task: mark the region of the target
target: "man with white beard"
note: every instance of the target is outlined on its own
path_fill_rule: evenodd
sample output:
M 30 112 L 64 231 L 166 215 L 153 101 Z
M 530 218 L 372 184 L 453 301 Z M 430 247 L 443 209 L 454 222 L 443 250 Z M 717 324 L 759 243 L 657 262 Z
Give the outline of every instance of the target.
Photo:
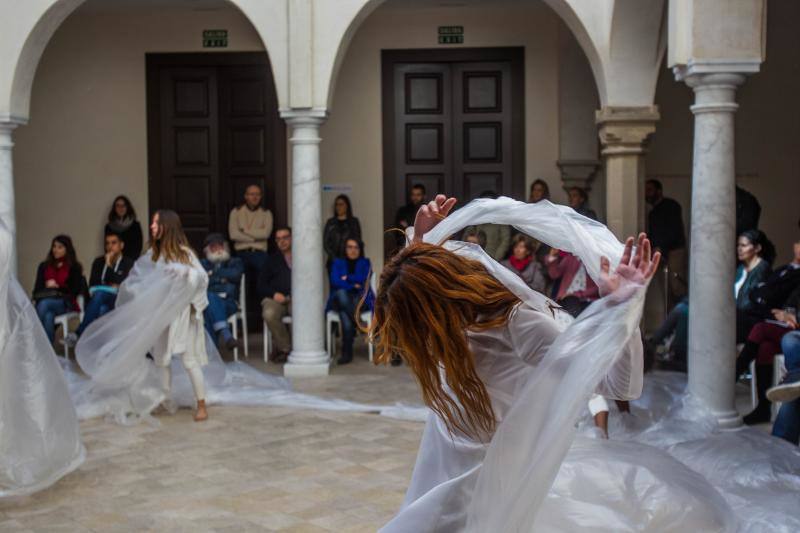
M 205 326 L 210 335 L 217 340 L 219 346 L 231 350 L 238 346 L 238 341 L 234 339 L 227 319 L 237 311 L 240 283 L 244 270 L 244 264 L 240 258 L 231 256 L 228 244 L 223 235 L 218 233 L 211 233 L 204 242 L 204 258 L 200 260 L 209 277 L 208 294 L 209 305 L 204 312 Z

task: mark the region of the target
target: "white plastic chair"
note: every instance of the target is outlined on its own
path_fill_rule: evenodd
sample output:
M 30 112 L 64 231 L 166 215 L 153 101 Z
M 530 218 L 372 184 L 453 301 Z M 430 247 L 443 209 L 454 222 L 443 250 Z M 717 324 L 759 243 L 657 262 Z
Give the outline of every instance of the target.
M 239 300 L 236 312 L 229 317 L 227 321 L 231 328 L 232 334 L 234 339 L 238 340 L 238 330 L 237 323 L 241 322 L 245 358 L 249 357 L 248 335 L 246 313 L 246 283 L 245 274 L 242 274 L 240 281 L 240 289 Z M 238 345 L 233 351 L 235 361 L 238 361 Z
M 326 337 L 329 359 L 333 362 L 335 353 L 335 341 L 333 333 L 333 325 L 341 322 L 338 311 L 328 311 L 326 314 Z M 371 326 L 373 314 L 371 310 L 361 312 L 360 321 L 367 324 L 367 327 Z M 374 348 L 372 343 L 368 341 L 369 362 L 373 362 Z M 370 279 L 370 286 L 373 292 L 376 293 L 375 280 L 374 272 Z
M 267 324 L 266 321 L 263 324 L 263 351 L 264 363 L 268 362 L 268 358 L 271 351 L 272 340 L 272 336 Z M 292 319 L 291 315 L 287 315 L 282 318 L 282 323 L 286 325 L 292 324 Z
M 785 358 L 783 354 L 775 354 L 773 362 L 773 376 L 772 385 L 773 387 L 779 385 L 787 371 L 785 367 Z M 774 421 L 782 404 L 781 402 L 772 402 L 771 411 L 771 420 Z
M 68 334 L 74 332 L 70 328 L 70 323 L 75 319 L 77 319 L 79 325 L 83 320 L 84 316 L 84 305 L 85 301 L 83 296 L 79 295 L 76 299 L 80 311 L 72 311 L 56 316 L 54 320 L 56 326 L 62 326 L 62 333 L 64 349 L 64 355 L 67 360 L 69 360 L 70 347 L 68 342 L 66 342 Z

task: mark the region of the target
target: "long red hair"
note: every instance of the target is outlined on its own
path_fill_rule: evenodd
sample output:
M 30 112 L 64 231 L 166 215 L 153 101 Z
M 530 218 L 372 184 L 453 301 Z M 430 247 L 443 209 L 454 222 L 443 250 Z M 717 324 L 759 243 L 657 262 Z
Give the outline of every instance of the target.
M 468 345 L 467 332 L 487 330 L 506 324 L 519 299 L 489 273 L 480 262 L 463 258 L 441 246 L 420 243 L 410 245 L 393 257 L 384 268 L 380 278 L 374 309 L 374 315 L 369 331 L 370 339 L 376 346 L 376 363 L 388 363 L 394 355 L 401 357 L 411 369 L 421 387 L 424 402 L 441 417 L 451 432 L 459 432 L 483 440 L 494 432 L 496 420 L 487 389 L 476 372 L 474 356 Z

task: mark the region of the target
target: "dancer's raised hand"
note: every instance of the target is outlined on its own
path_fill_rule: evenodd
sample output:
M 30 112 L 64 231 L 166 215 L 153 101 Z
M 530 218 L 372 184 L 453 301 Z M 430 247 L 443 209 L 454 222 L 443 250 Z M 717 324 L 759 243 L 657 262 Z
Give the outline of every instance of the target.
M 598 283 L 601 295 L 606 295 L 618 290 L 623 280 L 642 285 L 647 285 L 656 272 L 661 256 L 660 252 L 652 253 L 650 242 L 645 233 L 641 233 L 638 237 L 635 255 L 633 251 L 634 238 L 630 237 L 626 240 L 625 247 L 621 260 L 615 271 L 611 273 L 609 258 L 601 257 L 601 275 Z
M 434 200 L 422 206 L 417 212 L 414 225 L 414 242 L 422 242 L 423 235 L 432 229 L 442 220 L 448 215 L 457 201 L 454 197 L 448 198 L 442 194 L 438 194 Z

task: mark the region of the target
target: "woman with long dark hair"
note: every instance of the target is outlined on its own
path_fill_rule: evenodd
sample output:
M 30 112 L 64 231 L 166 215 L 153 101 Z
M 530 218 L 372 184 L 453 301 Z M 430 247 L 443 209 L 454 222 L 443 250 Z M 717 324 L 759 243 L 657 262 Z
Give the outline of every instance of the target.
M 105 235 L 112 233 L 118 235 L 124 243 L 123 256 L 128 257 L 134 260 L 138 259 L 142 252 L 143 244 L 143 236 L 141 227 L 132 204 L 128 197 L 124 195 L 119 195 L 114 201 L 108 215 L 108 221 L 105 227 Z
M 66 235 L 58 235 L 52 239 L 50 250 L 45 260 L 39 264 L 33 294 L 37 313 L 51 343 L 55 340 L 55 317 L 72 311 L 79 311 L 77 297 L 81 294 L 83 287 L 83 274 L 82 265 L 78 262 L 71 238 Z
M 334 259 L 330 276 L 331 291 L 328 302 L 327 308 L 338 312 L 342 331 L 342 355 L 337 364 L 346 364 L 351 362 L 353 357 L 353 347 L 358 317 L 356 310 L 361 299 L 365 298 L 362 308 L 371 309 L 374 296 L 369 285 L 372 271 L 370 260 L 364 257 L 363 244 L 356 238 L 346 238 L 345 243 L 344 257 Z
M 658 266 L 660 254 L 651 255 L 649 240 L 642 233 L 633 252 L 633 237 L 622 247 L 607 229 L 552 205 L 533 206 L 505 199 L 472 204 L 445 220 L 456 200 L 440 196 L 418 212 L 412 243 L 389 260 L 381 274 L 370 332 L 378 363 L 387 363 L 393 355 L 401 356 L 419 382 L 424 402 L 431 409 L 409 489 L 399 514 L 382 529 L 386 532 L 481 531 L 535 531 L 536 516 L 574 436 L 574 423 L 593 391 L 613 399 L 633 399 L 642 392 L 642 347 L 637 325 L 641 317 L 645 290 Z M 515 209 L 524 214 L 535 211 L 547 226 L 550 244 L 582 256 L 605 296 L 567 328 L 570 318 L 550 300 L 526 287 L 519 277 L 500 266 L 474 245 L 441 241 L 471 222 L 513 223 L 539 240 L 536 228 L 502 214 Z M 680 520 L 703 525 L 719 519 L 717 501 L 681 510 Z M 597 495 L 597 505 L 611 514 L 629 512 Z M 672 483 L 671 467 L 647 475 Z M 663 454 L 652 450 L 664 464 Z
M 344 257 L 345 253 L 345 241 L 349 238 L 361 239 L 361 229 L 359 219 L 353 216 L 351 202 L 348 196 L 344 194 L 340 194 L 335 198 L 333 208 L 333 216 L 327 220 L 324 230 L 323 241 L 324 248 L 327 258 L 326 266 L 330 274 L 334 259 Z
M 180 219 L 173 210 L 159 210 L 154 214 L 150 228 L 151 239 L 149 247 L 149 259 L 156 263 L 162 262 L 168 266 L 174 263 L 190 267 L 185 273 L 196 278 L 194 295 L 191 302 L 172 322 L 156 343 L 152 353 L 155 361 L 161 372 L 163 389 L 169 400 L 171 389 L 171 377 L 170 364 L 173 356 L 179 356 L 190 379 L 195 395 L 197 406 L 194 421 L 205 421 L 208 417 L 205 401 L 205 388 L 202 367 L 208 363 L 204 324 L 203 312 L 208 305 L 207 295 L 208 275 L 191 248 L 182 227 Z

